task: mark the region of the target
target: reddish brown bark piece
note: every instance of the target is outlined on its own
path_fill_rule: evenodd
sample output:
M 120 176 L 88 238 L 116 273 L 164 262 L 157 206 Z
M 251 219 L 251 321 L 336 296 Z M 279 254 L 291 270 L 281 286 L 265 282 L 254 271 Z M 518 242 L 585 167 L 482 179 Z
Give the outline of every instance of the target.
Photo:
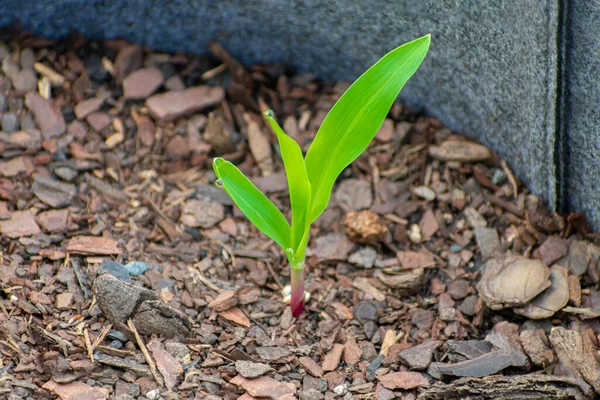
M 237 305 L 236 291 L 232 290 L 227 290 L 220 293 L 214 300 L 209 303 L 209 307 L 213 309 L 218 312 L 222 312 L 227 310 Z
M 176 92 L 171 92 L 154 95 L 146 100 L 146 105 L 149 109 L 150 113 L 157 119 L 162 121 L 175 119 L 179 117 L 219 103 L 224 100 L 224 90 L 220 87 L 199 86 Z
M 58 383 L 51 379 L 42 386 L 45 389 L 53 392 L 59 396 L 63 400 L 101 400 L 108 399 L 109 394 L 108 389 L 90 386 L 82 382 L 75 382 L 64 384 Z
M 344 345 L 339 344 L 335 343 L 331 349 L 326 355 L 322 367 L 324 371 L 332 371 L 336 369 L 340 361 L 342 354 L 344 350 Z
M 289 383 L 280 382 L 272 378 L 263 376 L 255 379 L 249 379 L 245 378 L 240 375 L 238 375 L 229 382 L 233 384 L 241 387 L 251 395 L 256 397 L 273 399 L 274 400 L 280 399 L 281 400 L 291 400 L 295 399 L 294 395 L 296 391 L 295 384 L 287 382 Z
M 363 351 L 357 344 L 354 336 L 349 335 L 344 346 L 343 359 L 347 364 L 353 366 L 357 364 L 360 360 L 362 356 Z
M 417 388 L 418 387 L 429 387 L 429 381 L 422 374 L 415 372 L 394 372 L 378 377 L 381 384 L 388 389 L 404 389 L 404 390 Z
M 41 233 L 40 229 L 36 223 L 34 214 L 30 211 L 16 211 L 11 214 L 11 219 L 0 221 L 0 232 L 10 238 L 18 238 L 24 236 L 29 236 Z
M 301 357 L 298 359 L 302 367 L 306 369 L 312 376 L 316 377 L 320 377 L 323 375 L 323 371 L 321 367 L 309 357 Z
M 219 315 L 223 318 L 238 325 L 246 327 L 250 326 L 250 321 L 240 308 L 235 307 L 229 309 L 225 311 L 220 312 Z
M 37 123 L 44 138 L 49 138 L 58 136 L 65 132 L 66 126 L 63 115 L 56 110 L 50 102 L 35 92 L 29 92 L 25 97 L 25 103 L 27 106 L 33 113 Z
M 117 255 L 122 253 L 121 249 L 120 249 L 116 240 L 103 237 L 81 236 L 77 236 L 70 239 L 67 245 L 67 251 L 74 254 L 93 255 Z
M 183 373 L 183 369 L 179 363 L 170 353 L 166 351 L 163 345 L 158 338 L 154 337 L 147 345 L 156 363 L 157 368 L 165 379 L 165 384 L 168 389 L 173 389 L 176 385 L 179 379 L 179 376 Z

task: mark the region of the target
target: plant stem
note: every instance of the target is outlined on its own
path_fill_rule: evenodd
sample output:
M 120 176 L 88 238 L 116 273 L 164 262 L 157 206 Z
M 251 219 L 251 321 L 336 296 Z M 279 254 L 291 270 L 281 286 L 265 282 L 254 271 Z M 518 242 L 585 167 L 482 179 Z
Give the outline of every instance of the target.
M 291 300 L 290 305 L 292 312 L 293 317 L 299 317 L 303 311 L 304 307 L 304 300 L 305 296 L 304 291 L 304 263 L 302 262 L 291 266 Z

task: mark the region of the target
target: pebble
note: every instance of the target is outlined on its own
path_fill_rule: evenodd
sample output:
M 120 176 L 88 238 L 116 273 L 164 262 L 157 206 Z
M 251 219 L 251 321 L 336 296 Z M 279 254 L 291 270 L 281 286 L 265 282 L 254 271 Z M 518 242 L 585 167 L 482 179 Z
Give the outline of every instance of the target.
M 182 209 L 182 213 L 180 219 L 184 225 L 193 228 L 201 227 L 204 228 L 210 228 L 223 220 L 225 214 L 223 205 L 217 202 L 206 199 L 201 200 L 195 199 L 188 200 L 184 205 Z
M 148 269 L 148 267 L 146 263 L 139 261 L 132 261 L 124 266 L 125 270 L 132 276 L 136 276 L 144 274 Z
M 246 378 L 257 378 L 265 374 L 271 370 L 270 365 L 265 363 L 258 363 L 250 361 L 238 360 L 235 363 L 235 368 L 237 372 L 241 375 Z
M 26 48 L 21 51 L 20 58 L 20 63 L 22 68 L 25 69 L 29 68 L 31 69 L 33 68 L 36 61 L 36 58 L 34 53 L 32 49 L 30 48 Z
M 37 76 L 34 70 L 30 69 L 24 69 L 19 71 L 14 80 L 13 83 L 16 91 L 22 93 L 37 90 L 38 81 Z
M 354 314 L 355 318 L 365 320 L 375 321 L 378 316 L 378 307 L 376 302 L 370 301 L 362 301 L 356 306 L 354 310 Z
M 4 112 L 6 111 L 8 106 L 6 97 L 4 94 L 0 93 L 0 112 Z
M 131 282 L 131 279 L 129 273 L 122 264 L 109 260 L 103 260 L 98 271 L 98 276 L 105 274 L 109 274 L 125 282 Z
M 409 238 L 412 243 L 418 244 L 422 242 L 423 240 L 421 233 L 420 226 L 417 224 L 412 224 L 409 229 L 407 233 Z
M 433 201 L 436 197 L 436 193 L 430 188 L 426 186 L 418 186 L 413 189 L 413 192 L 418 196 L 428 201 Z
M 19 124 L 17 116 L 13 113 L 7 113 L 2 116 L 1 124 L 2 130 L 3 131 L 7 133 L 11 133 L 18 129 Z
M 339 206 L 346 212 L 363 210 L 371 207 L 373 200 L 371 185 L 368 181 L 356 179 L 345 179 L 339 186 L 335 194 L 335 199 Z
M 364 268 L 372 268 L 375 263 L 377 256 L 377 251 L 372 247 L 366 247 L 350 255 L 347 262 L 360 266 Z
M 502 169 L 498 169 L 494 168 L 492 171 L 492 181 L 495 185 L 499 185 L 505 182 L 506 178 L 507 178 L 506 174 Z

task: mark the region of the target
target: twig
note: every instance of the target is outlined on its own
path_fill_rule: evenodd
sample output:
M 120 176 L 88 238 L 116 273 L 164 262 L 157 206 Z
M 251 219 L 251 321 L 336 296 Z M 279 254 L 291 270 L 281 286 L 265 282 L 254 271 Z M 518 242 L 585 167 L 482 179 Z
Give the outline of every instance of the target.
M 204 285 L 217 292 L 220 293 L 222 292 L 222 289 L 221 289 L 215 285 L 202 275 L 197 269 L 191 268 L 191 270 L 195 275 Z
M 81 271 L 80 271 L 78 262 L 74 259 L 70 258 L 69 260 L 81 289 L 85 298 L 85 299 L 89 299 L 91 296 L 89 291 L 87 287 L 87 282 Z
M 74 345 L 67 341 L 63 339 L 59 336 L 53 333 L 52 333 L 41 327 L 38 327 L 44 335 L 54 340 L 62 349 L 65 356 L 66 357 L 68 357 L 68 349 L 70 349 L 74 347 Z
M 265 263 L 269 272 L 280 290 L 284 287 L 279 279 L 275 273 L 272 267 L 270 262 L 266 262 L 265 260 Z
M 88 329 L 86 327 L 83 332 L 84 339 L 88 355 L 92 363 L 95 363 L 94 355 L 93 354 L 93 350 L 89 335 Z
M 137 343 L 145 358 L 150 368 L 152 374 L 155 380 L 162 388 L 163 382 L 157 372 L 156 366 L 150 355 L 137 330 L 131 319 L 127 319 L 127 325 L 134 335 Z
M 3 303 L 4 302 L 0 300 L 0 311 L 1 311 L 5 314 L 6 318 L 10 320 L 12 317 L 8 312 Z
M 97 338 L 94 341 L 92 345 L 92 349 L 94 350 L 104 339 L 107 334 L 112 328 L 112 324 L 108 324 L 110 325 L 104 327 Z
M 518 196 L 518 185 L 516 180 L 512 172 L 505 161 L 503 160 L 502 159 L 501 164 L 503 170 L 507 176 L 509 183 L 510 183 L 513 190 L 513 195 L 516 200 Z

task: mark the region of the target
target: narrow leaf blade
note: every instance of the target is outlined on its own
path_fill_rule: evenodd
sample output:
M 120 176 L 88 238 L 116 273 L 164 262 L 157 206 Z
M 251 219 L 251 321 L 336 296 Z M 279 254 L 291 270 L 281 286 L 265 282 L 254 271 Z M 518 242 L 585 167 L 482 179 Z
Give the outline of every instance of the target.
M 290 247 L 290 235 L 291 231 L 290 226 L 284 216 L 270 200 L 236 167 L 231 163 L 221 158 L 215 158 L 213 161 L 213 168 L 224 189 L 244 214 L 254 225 L 266 235 L 280 245 L 284 250 Z
M 290 200 L 292 212 L 292 228 L 291 240 L 294 251 L 298 250 L 309 224 L 307 221 L 311 198 L 311 187 L 308 177 L 302 151 L 298 143 L 287 135 L 282 129 L 274 118 L 271 109 L 264 114 L 266 119 L 277 136 L 286 173 L 289 189 Z
M 309 180 L 312 188 L 312 201 L 309 219 L 311 223 L 318 218 L 327 205 L 333 185 L 340 173 L 365 150 L 378 131 L 403 86 L 419 67 L 429 49 L 430 37 L 427 35 L 392 50 L 357 79 L 336 103 L 326 117 L 307 153 L 305 161 Z

